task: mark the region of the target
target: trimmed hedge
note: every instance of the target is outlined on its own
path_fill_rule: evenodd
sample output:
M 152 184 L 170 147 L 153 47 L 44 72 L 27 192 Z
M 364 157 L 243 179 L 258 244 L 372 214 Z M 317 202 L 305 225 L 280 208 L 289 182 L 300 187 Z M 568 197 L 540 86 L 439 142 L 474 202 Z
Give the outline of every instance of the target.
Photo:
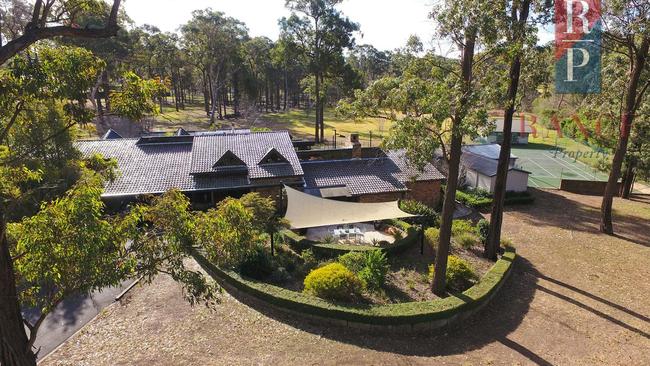
M 454 317 L 475 309 L 485 304 L 510 272 L 516 255 L 514 248 L 507 248 L 502 258 L 496 262 L 477 284 L 465 291 L 460 295 L 432 301 L 415 302 L 381 305 L 364 305 L 353 306 L 327 301 L 311 296 L 272 285 L 244 278 L 235 272 L 221 269 L 212 264 L 202 255 L 195 251 L 194 255 L 198 263 L 211 275 L 222 283 L 263 301 L 288 310 L 329 319 L 384 326 L 414 325 L 419 323 L 440 320 L 448 320 Z

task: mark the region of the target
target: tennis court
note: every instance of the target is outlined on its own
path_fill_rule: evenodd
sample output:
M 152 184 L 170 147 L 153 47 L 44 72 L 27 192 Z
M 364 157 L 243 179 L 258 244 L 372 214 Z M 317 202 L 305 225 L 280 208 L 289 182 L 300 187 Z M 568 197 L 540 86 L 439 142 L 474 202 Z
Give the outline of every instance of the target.
M 543 188 L 559 188 L 562 179 L 571 179 L 597 181 L 606 181 L 608 177 L 595 169 L 559 151 L 548 149 L 541 149 L 517 147 L 512 147 L 512 154 L 518 157 L 516 165 L 530 172 L 528 187 Z

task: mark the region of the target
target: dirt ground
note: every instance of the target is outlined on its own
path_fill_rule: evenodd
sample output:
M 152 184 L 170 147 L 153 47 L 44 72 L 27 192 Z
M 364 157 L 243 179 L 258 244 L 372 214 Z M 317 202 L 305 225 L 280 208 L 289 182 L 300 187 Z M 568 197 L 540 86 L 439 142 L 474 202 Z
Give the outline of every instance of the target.
M 161 277 L 152 285 L 135 289 L 124 303 L 113 305 L 44 361 L 43 365 L 331 365 L 529 365 L 650 365 L 650 206 L 650 201 L 615 202 L 617 238 L 597 233 L 599 198 L 549 191 L 534 191 L 538 201 L 534 205 L 510 208 L 505 217 L 504 230 L 517 246 L 519 255 L 513 274 L 494 301 L 482 312 L 462 325 L 450 331 L 429 336 L 379 335 L 313 325 L 263 309 L 263 314 L 224 294 L 222 305 L 213 310 L 198 306 L 193 308 L 183 302 L 179 287 L 167 278 Z

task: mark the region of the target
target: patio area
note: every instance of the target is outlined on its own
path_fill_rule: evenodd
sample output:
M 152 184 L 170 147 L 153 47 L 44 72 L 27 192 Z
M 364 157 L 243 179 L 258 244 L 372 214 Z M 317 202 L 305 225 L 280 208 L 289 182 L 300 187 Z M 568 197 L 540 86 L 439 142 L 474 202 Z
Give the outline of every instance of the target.
M 393 236 L 379 230 L 376 230 L 373 224 L 367 223 L 354 223 L 356 224 L 335 225 L 308 228 L 306 236 L 309 240 L 320 242 L 327 242 L 351 244 L 369 244 L 378 243 L 382 240 L 392 244 L 396 240 Z

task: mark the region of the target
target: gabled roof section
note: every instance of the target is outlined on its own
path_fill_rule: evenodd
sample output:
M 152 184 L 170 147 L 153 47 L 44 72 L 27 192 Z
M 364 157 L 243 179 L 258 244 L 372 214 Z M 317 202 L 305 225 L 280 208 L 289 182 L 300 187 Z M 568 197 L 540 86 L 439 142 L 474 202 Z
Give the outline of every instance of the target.
M 188 136 L 191 134 L 181 127 L 179 128 L 178 128 L 175 134 L 177 136 Z
M 122 137 L 120 134 L 115 131 L 111 129 L 110 129 L 103 135 L 102 140 L 104 140 L 121 139 Z
M 217 161 L 212 167 L 214 168 L 212 169 L 229 168 L 242 167 L 246 167 L 246 163 L 239 158 L 239 157 L 230 150 L 227 150 Z
M 289 163 L 289 161 L 274 147 L 272 147 L 264 156 L 258 163 L 258 165 L 275 164 Z
M 250 179 L 257 179 L 302 176 L 303 171 L 290 138 L 287 131 L 279 132 L 264 132 L 245 134 L 201 135 L 194 136 L 190 173 L 194 175 L 209 174 L 216 172 L 215 162 L 229 150 L 247 165 Z M 285 164 L 258 164 L 273 148 L 289 162 Z

